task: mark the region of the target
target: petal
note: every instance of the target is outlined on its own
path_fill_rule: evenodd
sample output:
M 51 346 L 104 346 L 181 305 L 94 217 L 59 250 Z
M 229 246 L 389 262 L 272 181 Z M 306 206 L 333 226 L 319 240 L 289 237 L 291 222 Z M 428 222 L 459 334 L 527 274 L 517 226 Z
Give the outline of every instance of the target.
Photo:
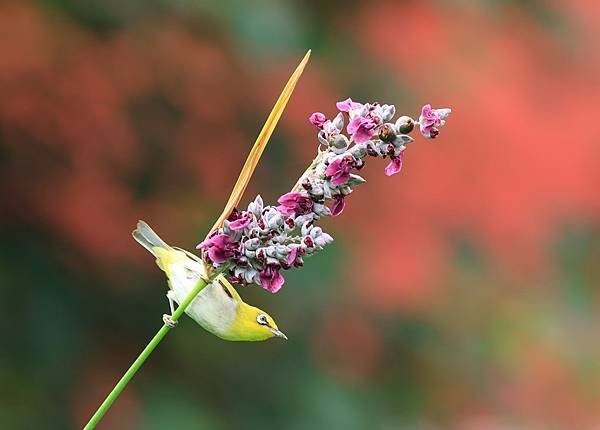
M 451 109 L 449 108 L 443 108 L 439 109 L 436 109 L 437 114 L 439 118 L 440 119 L 442 120 L 447 118 L 451 112 Z
M 285 194 L 281 196 L 280 196 L 277 202 L 283 205 L 290 204 L 294 204 L 298 197 L 301 197 L 301 194 L 296 192 L 289 192 Z
M 331 211 L 332 211 L 332 216 L 336 216 L 340 215 L 343 211 L 345 207 L 345 201 L 343 197 L 342 198 L 336 199 Z
M 281 205 L 277 207 L 277 210 L 283 215 L 288 216 L 292 216 L 294 213 L 294 209 L 287 206 Z
M 357 132 L 364 122 L 368 121 L 370 121 L 366 118 L 359 116 L 360 117 L 353 118 L 349 123 L 347 127 L 347 131 L 349 134 L 353 134 Z
M 203 249 L 208 247 L 211 246 L 212 242 L 212 240 L 211 239 L 207 239 L 197 245 L 196 248 L 197 249 Z
M 229 228 L 234 231 L 241 230 L 248 226 L 252 221 L 251 217 L 246 216 L 235 221 L 229 223 Z
M 351 98 L 347 98 L 347 99 L 336 103 L 336 106 L 339 111 L 344 112 L 349 112 L 352 110 L 359 109 L 363 107 L 363 104 L 355 102 L 353 102 Z
M 288 265 L 292 265 L 296 259 L 298 253 L 298 249 L 296 248 L 292 248 L 287 258 L 287 263 Z
M 325 175 L 329 176 L 333 176 L 337 174 L 340 170 L 340 166 L 342 159 L 341 157 L 333 160 L 326 169 L 325 171 Z
M 385 173 L 387 176 L 391 176 L 401 171 L 402 165 L 402 157 L 398 157 L 393 159 L 392 160 L 385 169 Z
M 271 281 L 271 284 L 269 290 L 272 293 L 276 293 L 280 290 L 286 280 L 284 278 L 279 271 L 277 271 L 274 275 Z
M 211 247 L 208 251 L 209 258 L 214 262 L 219 264 L 224 262 L 227 261 L 226 253 L 224 252 L 220 249 L 216 247 Z
M 430 136 L 431 129 L 433 128 L 433 124 L 426 124 L 428 125 L 421 124 L 420 127 L 420 131 L 423 136 L 427 138 L 431 137 Z
M 319 112 L 316 112 L 311 115 L 310 114 L 309 120 L 312 124 L 319 128 L 322 128 L 327 119 L 323 113 Z
M 349 172 L 341 172 L 335 176 L 332 177 L 331 181 L 332 185 L 337 186 L 341 185 L 345 183 L 349 180 L 350 176 Z
M 373 129 L 369 129 L 364 127 L 360 127 L 356 132 L 354 135 L 354 142 L 357 144 L 361 144 L 366 142 L 370 140 L 373 135 L 374 134 Z

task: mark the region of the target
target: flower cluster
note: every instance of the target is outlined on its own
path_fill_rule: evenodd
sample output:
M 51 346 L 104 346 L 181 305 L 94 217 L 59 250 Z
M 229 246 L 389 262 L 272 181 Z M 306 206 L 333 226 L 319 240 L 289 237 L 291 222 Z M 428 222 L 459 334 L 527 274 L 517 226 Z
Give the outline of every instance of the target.
M 275 294 L 285 282 L 280 271 L 303 266 L 305 256 L 312 255 L 334 240 L 315 223 L 322 216 L 338 216 L 345 209 L 345 200 L 355 187 L 367 181 L 354 172 L 364 168 L 367 156 L 389 158 L 389 163 L 385 169 L 385 174 L 390 176 L 401 171 L 404 151 L 413 140 L 409 135 L 417 124 L 424 138 L 436 138 L 451 109 L 434 109 L 429 105 L 424 106 L 417 122 L 409 116 L 401 116 L 392 122 L 395 112 L 394 105 L 371 103 L 361 104 L 348 99 L 335 104 L 339 112 L 332 120 L 319 112 L 313 113 L 308 119 L 318 130 L 317 136 L 319 147 L 317 156 L 290 192 L 283 195 L 278 199 L 278 206 L 265 206 L 261 197 L 257 196 L 244 211 L 234 210 L 221 228 L 215 231 L 204 241 L 196 247 L 202 250 L 203 259 L 215 268 L 229 263 L 230 280 L 243 285 L 257 284 Z M 346 134 L 342 132 L 347 118 Z

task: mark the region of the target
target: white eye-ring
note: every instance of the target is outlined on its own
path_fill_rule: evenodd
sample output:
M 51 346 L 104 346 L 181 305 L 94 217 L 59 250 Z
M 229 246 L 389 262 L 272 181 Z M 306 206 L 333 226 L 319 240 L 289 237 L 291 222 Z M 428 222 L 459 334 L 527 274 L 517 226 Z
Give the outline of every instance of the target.
M 257 316 L 257 320 L 258 324 L 263 325 L 269 326 L 267 325 L 269 325 L 267 316 L 264 314 L 260 314 Z

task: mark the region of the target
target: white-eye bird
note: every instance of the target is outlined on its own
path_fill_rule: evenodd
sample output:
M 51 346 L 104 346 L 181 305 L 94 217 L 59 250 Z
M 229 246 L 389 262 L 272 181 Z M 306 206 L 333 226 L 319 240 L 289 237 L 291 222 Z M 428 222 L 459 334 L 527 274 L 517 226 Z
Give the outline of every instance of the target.
M 287 338 L 278 328 L 272 317 L 260 309 L 245 303 L 233 286 L 223 275 L 219 275 L 213 282 L 206 285 L 186 309 L 186 313 L 201 326 L 208 331 L 223 339 L 233 341 L 257 341 L 264 340 L 274 337 Z M 143 246 L 156 257 L 156 264 L 167 274 L 169 289 L 167 296 L 173 313 L 173 302 L 180 304 L 201 279 L 208 279 L 204 262 L 197 256 L 182 249 L 169 246 L 144 221 L 139 221 L 136 228 L 132 234 L 135 240 Z M 169 326 L 174 326 L 174 322 L 170 319 L 170 315 L 165 315 L 163 319 Z

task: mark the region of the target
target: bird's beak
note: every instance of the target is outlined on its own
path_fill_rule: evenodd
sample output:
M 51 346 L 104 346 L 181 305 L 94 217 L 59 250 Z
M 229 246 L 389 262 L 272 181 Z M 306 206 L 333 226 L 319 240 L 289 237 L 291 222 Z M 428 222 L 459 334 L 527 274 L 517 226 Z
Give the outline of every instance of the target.
M 287 336 L 282 332 L 279 330 L 274 328 L 270 328 L 271 332 L 277 337 L 282 338 L 286 340 L 288 340 Z

